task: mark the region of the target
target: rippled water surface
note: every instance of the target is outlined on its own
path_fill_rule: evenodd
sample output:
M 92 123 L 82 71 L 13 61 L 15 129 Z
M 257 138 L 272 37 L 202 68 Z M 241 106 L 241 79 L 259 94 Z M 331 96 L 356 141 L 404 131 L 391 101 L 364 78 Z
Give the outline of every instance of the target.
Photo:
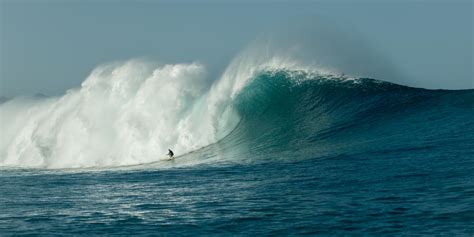
M 376 156 L 358 155 L 342 156 L 329 159 L 311 159 L 295 162 L 271 162 L 263 164 L 228 164 L 187 168 L 149 169 L 80 172 L 56 171 L 2 170 L 0 178 L 0 207 L 0 234 L 24 234 L 28 233 L 47 234 L 61 233 L 78 234 L 88 233 L 93 234 L 177 234 L 181 235 L 238 233 L 245 234 L 339 234 L 369 233 L 374 234 L 474 234 L 474 206 L 473 157 L 450 159 L 393 155 L 381 160 Z

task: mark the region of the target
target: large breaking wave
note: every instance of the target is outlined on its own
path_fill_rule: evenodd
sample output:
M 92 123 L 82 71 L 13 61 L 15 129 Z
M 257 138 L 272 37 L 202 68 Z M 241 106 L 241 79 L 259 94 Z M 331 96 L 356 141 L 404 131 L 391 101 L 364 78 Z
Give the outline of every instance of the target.
M 0 166 L 13 167 L 63 168 L 110 167 L 148 163 L 160 160 L 170 147 L 180 156 L 196 150 L 213 150 L 225 157 L 247 157 L 251 154 L 262 154 L 266 157 L 307 157 L 322 156 L 377 146 L 375 140 L 396 136 L 397 131 L 414 131 L 404 134 L 405 144 L 410 143 L 410 137 L 431 136 L 418 127 L 429 122 L 435 127 L 443 124 L 443 117 L 437 113 L 449 113 L 439 105 L 447 104 L 468 109 L 468 113 L 461 114 L 457 126 L 469 125 L 467 131 L 472 130 L 472 124 L 467 124 L 473 108 L 473 91 L 435 91 L 411 88 L 377 80 L 348 77 L 319 66 L 311 66 L 283 57 L 253 57 L 243 54 L 237 57 L 217 81 L 209 80 L 205 66 L 199 63 L 179 64 L 158 64 L 137 60 L 100 66 L 83 82 L 80 88 L 71 90 L 61 97 L 39 98 L 16 98 L 0 105 L 0 116 L 2 128 L 2 138 L 0 142 Z M 393 129 L 370 129 L 380 123 L 393 125 Z M 423 116 L 432 117 L 431 121 L 423 120 Z M 413 118 L 413 113 L 422 116 Z
M 220 79 L 214 82 L 209 79 L 204 65 L 198 63 L 178 64 L 160 64 L 137 60 L 100 66 L 94 70 L 78 89 L 69 90 L 64 96 L 48 98 L 16 98 L 0 105 L 2 136 L 0 143 L 0 165 L 19 167 L 67 168 L 121 166 L 153 162 L 162 159 L 168 148 L 173 148 L 178 156 L 216 142 L 230 132 L 240 120 L 232 104 L 236 96 L 254 72 L 265 68 L 290 66 L 287 60 L 279 60 L 275 58 L 257 65 L 244 64 L 242 59 L 235 60 Z

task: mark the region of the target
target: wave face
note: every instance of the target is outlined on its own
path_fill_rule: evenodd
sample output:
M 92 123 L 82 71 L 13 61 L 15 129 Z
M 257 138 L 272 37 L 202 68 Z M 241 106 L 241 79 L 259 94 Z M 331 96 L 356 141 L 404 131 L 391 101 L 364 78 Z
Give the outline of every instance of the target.
M 428 90 L 403 86 L 367 78 L 350 79 L 343 77 L 331 77 L 311 74 L 303 71 L 274 70 L 258 73 L 236 98 L 235 107 L 242 119 L 236 129 L 228 136 L 219 142 L 216 149 L 224 149 L 226 154 L 233 152 L 233 159 L 245 158 L 261 160 L 323 158 L 334 157 L 344 154 L 381 154 L 411 152 L 413 156 L 433 154 L 440 155 L 444 151 L 448 153 L 454 149 L 459 155 L 474 154 L 474 150 L 470 145 L 474 140 L 474 90 L 449 91 L 445 90 Z
M 170 147 L 179 155 L 184 155 L 183 160 L 206 160 L 204 157 L 235 162 L 286 159 L 326 158 L 348 153 L 369 154 L 411 151 L 420 151 L 424 154 L 448 147 L 456 146 L 459 152 L 473 154 L 473 149 L 466 144 L 474 144 L 474 90 L 445 91 L 412 88 L 367 78 L 350 78 L 321 70 L 312 70 L 287 62 L 277 61 L 248 64 L 234 63 L 219 80 L 213 83 L 207 80 L 206 69 L 200 64 L 155 65 L 138 61 L 132 61 L 122 64 L 113 64 L 96 68 L 78 89 L 69 91 L 63 96 L 55 98 L 33 99 L 26 98 L 10 100 L 0 105 L 2 136 L 0 144 L 0 165 L 11 167 L 69 168 L 100 167 L 111 167 L 149 163 L 160 160 Z

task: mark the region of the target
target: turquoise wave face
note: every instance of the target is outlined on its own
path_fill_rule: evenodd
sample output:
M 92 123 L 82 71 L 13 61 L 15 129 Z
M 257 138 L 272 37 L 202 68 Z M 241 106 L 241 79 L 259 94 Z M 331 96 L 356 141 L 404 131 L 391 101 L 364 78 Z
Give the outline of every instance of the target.
M 233 106 L 241 117 L 241 121 L 235 129 L 221 141 L 204 149 L 206 151 L 230 160 L 250 159 L 254 161 L 277 159 L 304 159 L 317 157 L 324 158 L 350 153 L 381 152 L 396 150 L 415 149 L 428 150 L 435 146 L 446 146 L 443 137 L 448 136 L 455 131 L 461 139 L 473 139 L 474 132 L 472 122 L 474 115 L 474 90 L 461 91 L 429 90 L 407 87 L 372 79 L 327 78 L 296 71 L 279 70 L 262 72 L 256 75 L 234 100 Z M 446 123 L 447 114 L 452 114 L 453 120 Z M 472 150 L 469 146 L 461 149 Z

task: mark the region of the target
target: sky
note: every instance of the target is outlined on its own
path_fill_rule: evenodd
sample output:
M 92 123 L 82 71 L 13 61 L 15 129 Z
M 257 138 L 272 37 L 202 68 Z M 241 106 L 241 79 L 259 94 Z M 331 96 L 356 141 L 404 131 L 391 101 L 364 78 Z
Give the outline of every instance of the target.
M 145 58 L 166 63 L 201 62 L 210 67 L 210 71 L 217 75 L 223 71 L 233 57 L 263 33 L 279 32 L 305 25 L 306 29 L 316 25 L 339 32 L 335 35 L 345 42 L 345 49 L 357 54 L 350 57 L 361 59 L 358 63 L 370 68 L 377 61 L 388 63 L 392 73 L 377 72 L 368 76 L 383 80 L 396 81 L 395 77 L 400 77 L 399 83 L 411 86 L 435 89 L 465 89 L 474 88 L 473 65 L 473 0 L 389 0 L 281 1 L 164 1 L 142 0 L 135 1 L 111 0 L 63 0 L 0 0 L 0 96 L 7 97 L 38 94 L 59 95 L 71 88 L 78 87 L 94 68 L 105 63 L 136 58 Z M 348 56 L 341 51 L 334 55 L 317 55 L 317 57 L 330 57 L 343 59 Z M 370 54 L 373 60 L 364 61 Z M 313 46 L 319 44 L 315 39 Z

